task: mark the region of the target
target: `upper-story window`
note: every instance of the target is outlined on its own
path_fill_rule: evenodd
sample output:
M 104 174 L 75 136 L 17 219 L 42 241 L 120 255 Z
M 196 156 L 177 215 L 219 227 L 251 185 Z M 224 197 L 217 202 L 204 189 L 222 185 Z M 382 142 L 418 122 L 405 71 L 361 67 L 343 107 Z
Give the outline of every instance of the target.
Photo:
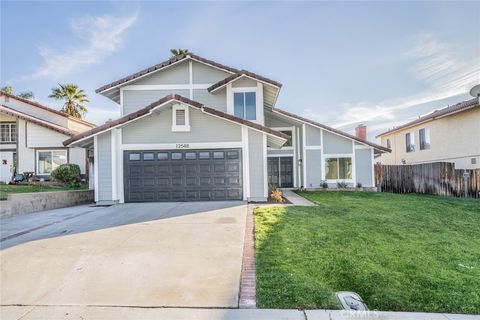
M 292 147 L 292 130 L 280 130 L 280 132 L 289 136 L 288 140 L 286 142 L 283 146 L 284 147 Z
M 250 120 L 256 120 L 256 92 L 234 92 L 234 115 L 243 119 Z
M 425 150 L 430 149 L 430 132 L 429 128 L 423 128 L 419 130 L 419 138 L 420 150 Z
M 1 124 L 0 125 L 0 142 L 5 143 L 16 142 L 16 124 L 14 123 L 3 123 Z
M 406 152 L 414 152 L 415 150 L 415 137 L 413 132 L 408 132 L 410 133 L 406 133 Z

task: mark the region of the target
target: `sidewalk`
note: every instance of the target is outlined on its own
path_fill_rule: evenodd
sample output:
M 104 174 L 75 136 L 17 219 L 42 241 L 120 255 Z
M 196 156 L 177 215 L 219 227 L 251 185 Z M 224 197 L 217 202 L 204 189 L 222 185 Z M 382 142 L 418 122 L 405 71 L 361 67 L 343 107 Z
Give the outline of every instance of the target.
M 111 320 L 121 319 L 126 320 L 207 320 L 277 320 L 352 320 L 356 319 L 401 320 L 480 320 L 480 315 L 471 315 L 428 313 L 380 312 L 371 311 L 367 312 L 354 312 L 338 310 L 316 310 L 306 311 L 270 309 L 205 309 L 183 308 L 143 308 L 133 307 L 57 306 L 24 306 L 2 306 L 0 310 L 0 318 L 6 320 L 38 320 L 43 319 L 47 320 L 68 319 Z

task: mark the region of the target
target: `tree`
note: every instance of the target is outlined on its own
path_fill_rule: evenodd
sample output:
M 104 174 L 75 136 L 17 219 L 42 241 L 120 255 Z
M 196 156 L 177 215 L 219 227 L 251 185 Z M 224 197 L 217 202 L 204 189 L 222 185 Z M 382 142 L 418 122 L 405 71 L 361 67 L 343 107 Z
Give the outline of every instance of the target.
M 52 94 L 48 96 L 57 100 L 61 100 L 66 101 L 60 111 L 77 118 L 82 119 L 82 118 L 88 110 L 88 108 L 82 104 L 89 101 L 84 90 L 79 90 L 77 85 L 73 84 L 58 84 L 58 88 L 52 88 Z
M 31 100 L 34 99 L 34 95 L 32 91 L 26 91 L 16 94 L 16 96 L 17 96 L 22 98 Z M 1 92 L 12 95 L 15 95 L 14 90 L 12 86 L 11 85 L 7 85 L 0 89 Z
M 185 55 L 189 53 L 188 49 L 172 49 L 170 50 L 172 57 L 180 56 L 181 55 Z

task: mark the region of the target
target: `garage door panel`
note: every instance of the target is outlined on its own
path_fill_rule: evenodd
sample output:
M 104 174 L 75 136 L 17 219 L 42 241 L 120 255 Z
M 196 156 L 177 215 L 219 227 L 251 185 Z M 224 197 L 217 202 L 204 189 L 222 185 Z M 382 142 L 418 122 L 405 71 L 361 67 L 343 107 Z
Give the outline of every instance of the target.
M 216 150 L 168 150 L 124 151 L 124 171 L 125 201 L 130 202 L 157 201 L 241 200 L 243 196 L 242 181 L 241 149 L 218 149 Z

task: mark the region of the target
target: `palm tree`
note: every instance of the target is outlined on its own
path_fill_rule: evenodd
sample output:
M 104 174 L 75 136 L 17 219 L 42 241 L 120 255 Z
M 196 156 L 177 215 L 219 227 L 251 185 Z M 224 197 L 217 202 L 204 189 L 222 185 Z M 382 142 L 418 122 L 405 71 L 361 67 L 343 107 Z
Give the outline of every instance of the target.
M 189 53 L 189 50 L 187 49 L 172 49 L 170 50 L 172 57 L 180 56 L 181 55 L 185 55 Z
M 26 99 L 32 100 L 34 99 L 34 95 L 32 91 L 26 91 L 16 94 L 16 97 L 17 96 Z M 0 89 L 1 92 L 12 95 L 15 95 L 15 93 L 13 88 L 11 85 L 7 85 Z
M 52 88 L 52 94 L 48 96 L 57 100 L 64 100 L 65 102 L 61 110 L 63 112 L 74 117 L 81 119 L 88 111 L 87 107 L 81 104 L 89 101 L 84 90 L 79 90 L 77 85 L 73 84 L 58 84 L 58 88 Z

